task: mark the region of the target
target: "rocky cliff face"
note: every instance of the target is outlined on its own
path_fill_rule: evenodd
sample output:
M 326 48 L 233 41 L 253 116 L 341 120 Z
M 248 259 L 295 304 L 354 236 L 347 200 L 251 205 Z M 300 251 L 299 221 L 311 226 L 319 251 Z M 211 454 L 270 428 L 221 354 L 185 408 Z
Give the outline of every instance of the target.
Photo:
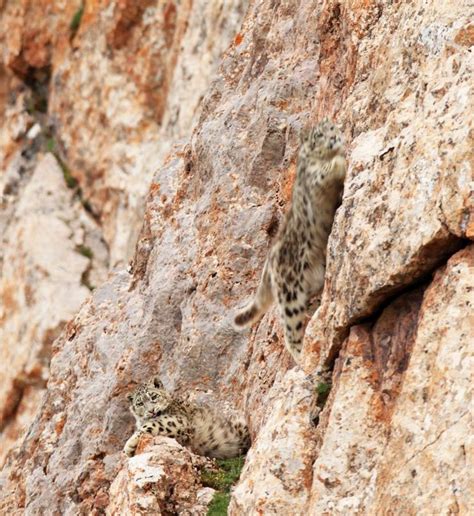
M 171 143 L 189 134 L 190 123 L 199 113 L 200 101 L 217 68 L 222 53 L 233 37 L 244 13 L 246 2 L 229 0 L 224 2 L 107 2 L 103 3 L 59 2 L 5 2 L 0 9 L 0 38 L 4 58 L 0 65 L 0 111 L 3 123 L 0 129 L 0 229 L 2 236 L 0 290 L 0 430 L 0 465 L 11 446 L 32 420 L 48 378 L 52 343 L 94 288 L 105 282 L 108 268 L 127 265 L 142 223 L 144 200 L 155 169 L 159 168 Z
M 2 513 L 204 514 L 211 494 L 199 484 L 198 459 L 166 438 L 142 444 L 145 453 L 128 462 L 120 451 L 133 426 L 124 395 L 138 382 L 157 372 L 169 388 L 227 410 L 240 409 L 248 419 L 254 441 L 229 508 L 230 514 L 469 514 L 471 508 L 469 451 L 471 376 L 468 353 L 471 331 L 474 249 L 472 145 L 473 139 L 471 85 L 474 37 L 469 2 L 275 2 L 263 0 L 246 4 L 235 2 L 87 2 L 79 24 L 80 6 L 42 6 L 54 25 L 31 13 L 29 3 L 4 2 L 1 20 L 5 49 L 0 91 L 4 113 L 2 166 L 4 247 L 2 251 L 2 353 L 12 365 L 2 372 L 3 435 L 13 443 L 23 424 L 29 430 L 9 455 L 2 474 Z M 346 133 L 350 168 L 328 246 L 327 276 L 321 306 L 308 323 L 302 368 L 295 367 L 283 348 L 280 322 L 272 309 L 252 331 L 237 334 L 231 326 L 233 311 L 247 300 L 256 285 L 267 249 L 288 203 L 294 174 L 298 131 L 325 115 L 336 119 Z M 125 262 L 140 220 L 142 224 L 129 273 L 119 266 L 103 281 L 106 267 Z M 331 390 L 325 403 L 322 394 L 321 370 L 331 379 Z M 63 175 L 73 189 L 60 184 Z M 97 286 L 90 297 L 86 287 Z

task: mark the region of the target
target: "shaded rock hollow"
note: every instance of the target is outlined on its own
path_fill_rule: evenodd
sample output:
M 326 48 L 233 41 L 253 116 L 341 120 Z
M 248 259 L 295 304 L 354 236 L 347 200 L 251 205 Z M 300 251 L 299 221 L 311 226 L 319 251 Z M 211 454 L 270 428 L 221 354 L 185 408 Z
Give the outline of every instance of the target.
M 147 376 L 159 372 L 168 387 L 229 411 L 237 408 L 246 414 L 254 441 L 229 508 L 230 514 L 469 514 L 472 504 L 469 452 L 471 376 L 468 348 L 472 333 L 473 233 L 472 210 L 472 29 L 469 3 L 304 2 L 263 0 L 246 5 L 236 2 L 183 3 L 159 2 L 88 4 L 77 32 L 61 31 L 79 6 L 54 17 L 60 28 L 36 26 L 17 4 L 6 2 L 0 23 L 9 28 L 1 80 L 6 123 L 2 129 L 4 184 L 2 222 L 11 234 L 26 223 L 21 207 L 41 165 L 57 171 L 58 159 L 67 163 L 81 190 L 64 210 L 83 210 L 89 226 L 80 235 L 100 233 L 108 248 L 97 267 L 119 264 L 107 281 L 101 282 L 54 342 L 39 378 L 49 379 L 41 402 L 32 397 L 34 420 L 9 456 L 2 472 L 2 512 L 40 514 L 50 510 L 68 514 L 127 511 L 168 510 L 159 491 L 185 475 L 190 499 L 176 497 L 175 510 L 195 504 L 196 514 L 206 511 L 191 455 L 179 450 L 181 465 L 158 463 L 152 454 L 163 454 L 172 444 L 161 439 L 145 448 L 148 465 L 127 463 L 120 451 L 133 426 L 124 395 Z M 337 120 L 346 134 L 349 165 L 343 200 L 329 241 L 326 282 L 321 306 L 308 325 L 302 368 L 295 369 L 284 349 L 277 313 L 272 309 L 253 330 L 236 334 L 231 325 L 233 311 L 248 299 L 257 283 L 264 257 L 291 195 L 299 130 L 326 115 Z M 44 125 L 55 122 L 57 157 L 34 150 L 38 167 L 14 165 L 36 141 L 30 132 L 37 120 Z M 311 418 L 317 398 L 312 375 L 325 366 L 332 371 L 332 390 L 315 423 Z M 33 80 L 39 83 L 47 67 L 47 113 L 38 114 L 24 108 Z M 9 270 L 7 256 L 21 253 L 7 237 L 2 266 L 2 293 L 12 277 L 41 291 L 39 280 Z M 136 483 L 139 468 L 154 468 L 157 490 L 153 499 Z M 1 322 L 29 316 L 32 305 L 17 302 Z M 2 385 L 13 385 L 30 370 L 21 354 L 18 368 Z M 141 226 L 130 273 L 119 266 L 126 260 L 140 220 Z M 207 81 L 192 83 L 192 67 L 207 71 Z M 69 277 L 81 294 L 82 268 Z M 22 416 L 17 406 L 9 410 L 9 426 Z M 155 470 L 169 471 L 167 480 Z

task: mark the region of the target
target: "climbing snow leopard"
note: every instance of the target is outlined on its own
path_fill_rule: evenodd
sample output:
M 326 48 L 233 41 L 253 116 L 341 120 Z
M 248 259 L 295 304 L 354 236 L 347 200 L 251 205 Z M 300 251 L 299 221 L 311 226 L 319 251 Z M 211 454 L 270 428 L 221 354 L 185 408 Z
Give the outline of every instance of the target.
M 253 301 L 234 318 L 237 327 L 249 326 L 258 320 L 266 311 L 275 299 L 278 303 L 279 309 L 284 327 L 285 343 L 288 350 L 297 363 L 301 352 L 304 334 L 303 323 L 307 306 L 311 298 L 322 290 L 324 281 L 326 250 L 327 242 L 336 210 L 341 200 L 344 180 L 347 166 L 344 156 L 342 135 L 332 122 L 326 119 L 301 137 L 295 183 L 293 188 L 291 205 L 276 239 L 267 256 L 260 282 Z
M 233 421 L 226 419 L 215 413 L 208 407 L 200 406 L 190 403 L 168 393 L 164 388 L 159 378 L 156 377 L 139 386 L 127 397 L 131 404 L 130 409 L 136 420 L 136 430 L 126 443 L 123 451 L 129 456 L 134 455 L 141 435 L 147 433 L 175 438 L 180 444 L 189 446 L 195 453 L 216 458 L 228 458 L 235 457 L 247 451 L 250 444 L 249 433 L 245 422 L 237 419 Z

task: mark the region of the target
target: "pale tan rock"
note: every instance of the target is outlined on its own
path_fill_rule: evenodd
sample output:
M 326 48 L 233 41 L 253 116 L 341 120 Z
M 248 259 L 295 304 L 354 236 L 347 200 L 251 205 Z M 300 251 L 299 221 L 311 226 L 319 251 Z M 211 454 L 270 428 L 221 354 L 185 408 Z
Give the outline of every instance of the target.
M 379 465 L 375 488 L 374 509 L 380 512 L 391 506 L 406 514 L 471 514 L 474 505 L 473 478 L 472 416 L 473 376 L 472 348 L 474 289 L 474 246 L 471 245 L 451 258 L 446 267 L 437 272 L 423 299 L 415 343 L 390 425 L 390 436 Z
M 189 137 L 192 120 L 199 115 L 199 105 L 216 71 L 222 54 L 234 37 L 246 8 L 247 0 L 159 2 L 112 1 L 106 8 L 101 4 L 70 1 L 36 2 L 33 7 L 26 3 L 6 0 L 0 19 L 0 42 L 5 50 L 1 60 L 4 66 L 37 88 L 36 94 L 47 107 L 56 143 L 74 178 L 78 179 L 84 195 L 103 224 L 104 236 L 109 246 L 112 265 L 125 265 L 131 257 L 143 215 L 143 203 L 154 173 L 162 164 L 172 143 L 177 139 Z M 6 117 L 15 133 L 28 131 L 26 106 L 24 102 L 22 117 Z
M 123 468 L 118 474 L 110 487 L 108 495 L 110 502 L 107 507 L 106 514 L 110 515 L 123 514 L 144 515 L 177 514 L 198 516 L 207 514 L 207 508 L 214 494 L 214 490 L 210 488 L 203 488 L 200 483 L 200 475 L 199 468 L 206 462 L 202 458 L 195 456 L 188 450 L 182 447 L 174 440 L 163 437 L 156 437 L 153 444 L 141 449 L 139 454 L 125 461 Z
M 371 313 L 385 299 L 432 270 L 457 248 L 459 237 L 472 236 L 472 219 L 474 211 L 474 171 L 472 165 L 473 120 L 469 114 L 474 106 L 469 84 L 474 70 L 474 61 L 469 48 L 456 42 L 459 34 L 469 25 L 468 2 L 423 4 L 423 2 L 402 6 L 380 6 L 377 24 L 369 37 L 359 40 L 353 89 L 340 105 L 339 117 L 350 125 L 353 135 L 349 151 L 350 168 L 342 206 L 339 210 L 328 248 L 327 280 L 320 310 L 309 326 L 306 341 L 306 369 L 311 371 L 318 363 L 333 359 L 350 325 Z M 348 9 L 341 11 L 346 23 L 359 25 L 361 21 L 354 18 L 364 10 Z
M 390 421 L 416 336 L 420 306 L 424 294 L 421 288 L 410 293 L 402 295 L 383 312 L 372 328 L 368 325 L 354 326 L 341 351 L 334 369 L 333 383 L 329 399 L 321 416 L 317 431 L 318 448 L 312 472 L 312 482 L 307 510 L 311 514 L 378 514 L 374 509 L 375 483 L 390 429 Z
M 198 114 L 200 101 L 217 67 L 221 55 L 236 31 L 246 5 L 244 0 L 219 2 L 146 3 L 112 2 L 108 7 L 86 2 L 82 17 L 78 18 L 82 2 L 37 2 L 33 7 L 24 2 L 5 2 L 0 17 L 0 41 L 4 50 L 0 60 L 0 111 L 4 117 L 0 130 L 0 262 L 9 261 L 2 271 L 4 285 L 12 281 L 31 296 L 41 293 L 43 314 L 40 326 L 48 328 L 46 343 L 33 341 L 26 334 L 19 346 L 12 346 L 24 324 L 36 322 L 39 301 L 32 307 L 25 302 L 10 306 L 8 337 L 0 345 L 2 356 L 9 361 L 0 367 L 8 370 L 0 383 L 0 413 L 8 423 L 1 446 L 0 463 L 24 426 L 26 410 L 34 410 L 34 405 L 21 394 L 30 391 L 32 370 L 38 387 L 43 386 L 48 374 L 51 344 L 63 325 L 77 310 L 88 292 L 85 287 L 96 287 L 105 280 L 107 265 L 125 264 L 132 251 L 142 219 L 144 199 L 154 172 L 162 162 L 172 139 L 189 135 L 193 118 Z M 47 189 L 36 190 L 32 196 L 26 192 L 38 151 L 52 143 L 73 177 L 79 179 L 81 195 L 101 218 L 101 227 L 88 226 L 90 217 L 67 190 L 62 179 L 51 181 L 51 188 L 62 195 L 60 211 L 70 204 L 69 213 L 48 219 L 26 222 L 29 201 L 33 198 L 35 209 L 50 202 Z M 36 267 L 45 269 L 45 274 L 16 274 L 20 251 L 12 241 L 24 228 L 15 216 L 19 203 L 27 207 L 17 215 L 25 219 L 28 246 L 34 247 Z M 68 259 L 71 246 L 93 254 L 93 260 L 76 252 Z M 47 106 L 48 116 L 37 111 L 41 102 Z M 41 374 L 37 370 L 36 357 L 41 356 Z M 75 31 L 71 25 L 74 17 L 80 22 Z M 32 364 L 23 372 L 26 355 Z M 0 303 L 10 304 L 9 294 Z
M 431 285 L 403 294 L 387 307 L 373 325 L 369 324 L 353 327 L 336 362 L 330 396 L 319 418 L 318 427 L 302 434 L 296 425 L 309 421 L 311 411 L 310 394 L 317 386 L 307 382 L 306 393 L 308 402 L 305 407 L 294 400 L 302 387 L 294 382 L 305 377 L 302 372 L 288 371 L 282 383 L 292 385 L 292 389 L 274 388 L 268 398 L 268 416 L 251 449 L 239 484 L 233 492 L 231 507 L 234 514 L 365 514 L 469 514 L 472 506 L 472 452 L 470 438 L 472 423 L 470 411 L 472 364 L 470 360 L 472 317 L 466 317 L 466 307 L 473 307 L 474 247 L 470 246 L 454 255 L 436 275 Z M 307 453 L 311 469 L 298 472 L 299 483 L 293 483 L 292 470 Z M 291 455 L 282 460 L 284 450 L 291 450 Z M 283 430 L 285 434 L 284 442 L 279 441 Z
M 216 71 L 221 55 L 232 39 L 240 23 L 246 4 L 246 0 L 164 2 L 136 2 L 128 0 L 124 2 L 113 1 L 106 9 L 101 4 L 87 3 L 80 28 L 68 53 L 56 61 L 52 72 L 49 114 L 55 121 L 55 132 L 64 149 L 68 164 L 96 213 L 100 214 L 105 237 L 110 249 L 110 259 L 113 266 L 126 264 L 131 257 L 143 217 L 143 204 L 154 173 L 161 167 L 171 145 L 177 139 L 189 137 L 191 125 L 206 89 Z
M 20 199 L 3 239 L 5 245 L 0 276 L 0 404 L 1 410 L 0 426 L 2 430 L 0 460 L 1 464 L 11 446 L 31 421 L 40 400 L 39 394 L 35 390 L 43 390 L 49 375 L 49 364 L 52 343 L 72 316 L 76 313 L 90 292 L 84 281 L 84 276 L 90 269 L 95 271 L 97 281 L 104 281 L 106 264 L 100 260 L 101 245 L 93 246 L 100 257 L 90 258 L 79 253 L 78 245 L 86 245 L 99 232 L 93 220 L 88 218 L 79 202 L 73 202 L 73 194 L 66 186 L 61 169 L 52 154 L 46 154 L 39 162 Z
M 253 514 L 285 514 L 291 506 L 291 512 L 302 515 L 308 500 L 308 488 L 311 482 L 311 469 L 315 456 L 315 430 L 311 417 L 315 402 L 314 384 L 300 371 L 293 370 L 288 372 L 284 379 L 273 386 L 266 399 L 266 403 L 271 407 L 269 416 L 263 424 L 251 450 L 249 451 L 239 484 L 234 491 L 229 511 L 230 515 Z
M 446 268 L 439 271 L 421 299 L 419 293 L 403 296 L 384 312 L 372 330 L 362 327 L 352 331 L 340 358 L 342 370 L 331 395 L 333 400 L 323 428 L 319 428 L 322 444 L 314 465 L 309 512 L 319 514 L 469 514 L 472 507 L 472 472 L 470 435 L 472 428 L 470 401 L 472 397 L 472 364 L 470 358 L 472 323 L 464 312 L 472 303 L 474 247 L 470 246 L 450 259 Z

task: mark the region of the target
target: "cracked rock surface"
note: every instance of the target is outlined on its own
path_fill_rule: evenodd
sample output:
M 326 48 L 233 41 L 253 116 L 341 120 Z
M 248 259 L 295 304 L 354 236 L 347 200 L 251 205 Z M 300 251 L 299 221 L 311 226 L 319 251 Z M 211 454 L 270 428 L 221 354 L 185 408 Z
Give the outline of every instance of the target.
M 40 403 L 48 377 L 53 342 L 93 289 L 106 281 L 108 269 L 128 266 L 142 222 L 145 198 L 155 170 L 160 168 L 173 141 L 188 136 L 193 119 L 198 116 L 203 95 L 215 73 L 222 54 L 234 36 L 246 6 L 245 0 L 179 2 L 155 1 L 70 2 L 42 1 L 34 2 L 1 1 L 0 18 L 0 240 L 0 466 L 7 453 L 31 423 Z
M 2 433 L 0 459 L 2 463 L 10 446 L 19 438 L 30 413 L 35 412 L 48 378 L 51 349 L 54 341 L 68 321 L 73 317 L 90 293 L 90 282 L 101 284 L 107 277 L 106 264 L 107 251 L 101 239 L 101 232 L 94 220 L 82 210 L 78 201 L 73 199 L 73 193 L 66 186 L 60 166 L 52 154 L 45 154 L 38 162 L 16 205 L 16 209 L 3 236 L 4 249 L 0 283 L 0 296 L 2 303 L 0 310 L 0 340 L 1 344 L 0 377 L 0 426 Z M 85 257 L 83 249 L 89 250 Z
M 48 33 L 52 26 L 34 28 L 50 45 L 32 44 L 24 24 L 13 25 L 0 78 L 0 98 L 8 117 L 0 131 L 4 194 L 0 223 L 13 238 L 2 252 L 4 270 L 29 278 L 44 271 L 40 262 L 52 249 L 38 249 L 25 260 L 13 241 L 21 243 L 28 225 L 48 207 L 49 227 L 75 236 L 58 247 L 71 269 L 71 275 L 56 266 L 41 278 L 50 299 L 67 289 L 67 301 L 76 303 L 50 338 L 50 362 L 36 375 L 30 372 L 28 338 L 21 346 L 2 349 L 19 368 L 5 385 L 18 386 L 5 411 L 8 425 L 19 424 L 24 404 L 27 431 L 7 457 L 1 474 L 0 512 L 7 514 L 161 512 L 205 513 L 211 495 L 201 487 L 196 457 L 169 439 L 144 440 L 138 456 L 128 461 L 120 450 L 134 428 L 125 395 L 148 376 L 159 373 L 167 388 L 230 414 L 236 410 L 247 417 L 253 443 L 229 507 L 230 514 L 345 514 L 469 515 L 472 511 L 471 344 L 474 288 L 472 118 L 473 31 L 470 2 L 313 2 L 260 0 L 248 2 L 203 2 L 110 2 L 107 8 L 87 1 L 82 23 L 71 39 Z M 253 295 L 266 254 L 290 199 L 300 130 L 325 116 L 336 119 L 346 135 L 349 168 L 343 197 L 328 244 L 326 280 L 321 305 L 308 323 L 301 367 L 296 367 L 284 349 L 281 325 L 274 307 L 250 330 L 237 333 L 231 323 L 234 313 Z M 39 72 L 51 61 L 49 111 L 61 129 L 56 155 L 35 149 L 39 165 L 20 168 L 21 152 L 46 136 L 34 136 L 35 117 L 22 107 L 32 94 L 21 81 L 42 83 Z M 100 257 L 117 267 L 89 294 L 80 280 L 95 269 L 74 246 L 98 230 L 109 247 Z M 43 328 L 26 300 L 1 320 L 12 342 Z M 80 187 L 82 199 L 59 183 L 49 201 L 37 170 L 54 182 L 62 172 L 60 161 L 67 162 Z M 89 231 L 66 207 L 58 218 L 55 206 L 79 202 L 92 225 Z M 208 80 L 192 82 L 201 68 L 198 56 L 212 55 Z M 21 15 L 18 3 L 6 2 L 1 24 Z M 141 223 L 129 272 L 123 265 Z M 79 84 L 88 90 L 87 98 L 76 98 Z M 23 318 L 15 333 L 9 329 L 20 314 Z M 42 241 L 39 229 L 25 243 Z M 34 398 L 28 392 L 37 380 L 41 384 Z M 29 283 L 23 278 L 15 296 Z M 98 34 L 95 46 L 86 34 Z M 0 280 L 7 286 L 11 273 Z

